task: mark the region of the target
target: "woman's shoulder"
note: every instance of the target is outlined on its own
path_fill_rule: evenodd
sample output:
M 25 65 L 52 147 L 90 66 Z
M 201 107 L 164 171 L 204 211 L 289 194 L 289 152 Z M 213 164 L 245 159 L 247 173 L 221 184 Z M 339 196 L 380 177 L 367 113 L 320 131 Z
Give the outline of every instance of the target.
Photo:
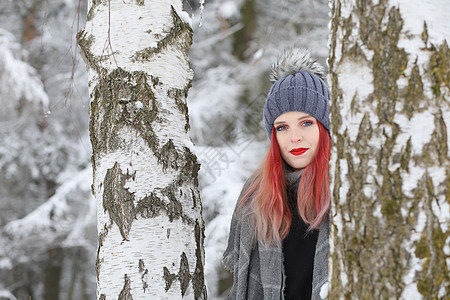
M 258 178 L 260 174 L 260 173 L 256 171 L 249 177 L 248 177 L 243 186 L 240 194 L 238 199 L 239 199 L 238 203 L 243 199 L 249 189 L 252 185 Z
M 258 174 L 253 173 L 244 183 L 236 203 L 233 215 L 237 217 L 240 219 L 246 215 L 248 215 L 251 209 L 251 205 L 250 205 L 252 197 L 252 195 L 248 195 L 249 190 L 257 178 Z
M 244 248 L 247 253 L 254 246 L 254 231 L 251 225 L 251 219 L 250 215 L 251 207 L 248 201 L 241 203 L 246 192 L 254 181 L 256 177 L 252 175 L 248 178 L 244 184 L 234 210 L 231 221 L 227 248 L 224 254 L 224 262 L 227 269 L 234 271 L 234 266 L 237 262 L 237 258 L 241 248 Z
M 239 196 L 236 202 L 234 210 L 232 216 L 232 224 L 236 222 L 236 227 L 240 228 L 242 221 L 248 225 L 250 222 L 249 220 L 252 213 L 252 208 L 251 204 L 252 198 L 252 194 L 248 195 L 249 189 L 252 189 L 252 185 L 257 179 L 259 175 L 258 173 L 254 172 L 244 183 Z

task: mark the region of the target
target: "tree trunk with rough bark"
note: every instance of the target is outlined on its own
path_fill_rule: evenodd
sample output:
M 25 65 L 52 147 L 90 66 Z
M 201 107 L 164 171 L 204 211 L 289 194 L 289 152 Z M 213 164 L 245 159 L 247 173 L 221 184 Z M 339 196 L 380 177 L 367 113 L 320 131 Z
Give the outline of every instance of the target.
M 192 40 L 192 31 L 187 14 L 182 12 L 182 1 L 155 1 L 89 0 L 86 26 L 78 35 L 78 42 L 88 69 L 90 94 L 90 134 L 93 151 L 92 161 L 94 176 L 92 189 L 97 202 L 98 233 L 97 276 L 97 298 L 102 299 L 206 299 L 203 270 L 204 266 L 204 226 L 201 214 L 201 203 L 198 190 L 198 164 L 187 132 L 189 128 L 186 98 L 193 74 L 189 67 L 188 53 Z
M 450 164 L 448 154 L 450 111 L 449 104 L 450 82 L 450 53 L 448 45 L 450 34 L 450 11 L 446 0 L 429 1 L 417 0 L 380 1 L 332 0 L 331 5 L 332 13 L 329 62 L 330 72 L 333 153 L 332 154 L 332 190 L 333 194 L 330 249 L 331 283 L 330 299 L 446 299 L 450 294 L 449 271 L 450 240 L 448 228 L 450 224 L 449 202 Z

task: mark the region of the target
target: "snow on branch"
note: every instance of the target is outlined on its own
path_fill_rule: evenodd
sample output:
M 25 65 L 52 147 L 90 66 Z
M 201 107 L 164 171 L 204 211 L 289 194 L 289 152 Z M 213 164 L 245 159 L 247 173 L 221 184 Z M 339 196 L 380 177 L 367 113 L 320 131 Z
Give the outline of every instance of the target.
M 18 240 L 26 239 L 32 235 L 35 238 L 45 236 L 47 241 L 79 231 L 84 222 L 78 220 L 78 214 L 92 215 L 89 211 L 87 214 L 84 210 L 79 208 L 80 205 L 88 205 L 89 210 L 95 210 L 95 206 L 89 203 L 94 201 L 90 194 L 90 184 L 92 180 L 92 172 L 91 167 L 87 167 L 74 176 L 71 180 L 65 182 L 57 189 L 55 194 L 47 201 L 23 218 L 9 222 L 4 228 L 4 232 L 17 241 Z M 89 196 L 85 199 L 79 195 L 80 192 L 84 193 Z M 77 203 L 82 199 L 84 203 Z M 78 200 L 70 201 L 77 198 Z M 81 226 L 73 226 L 77 224 Z
M 22 60 L 18 57 L 21 53 L 22 46 L 16 42 L 14 36 L 7 30 L 0 28 L 0 97 L 3 107 L 11 108 L 15 108 L 21 105 L 17 102 L 25 100 L 40 108 L 41 106 L 44 111 L 48 108 L 49 100 L 47 93 L 45 92 L 43 84 L 34 68 Z

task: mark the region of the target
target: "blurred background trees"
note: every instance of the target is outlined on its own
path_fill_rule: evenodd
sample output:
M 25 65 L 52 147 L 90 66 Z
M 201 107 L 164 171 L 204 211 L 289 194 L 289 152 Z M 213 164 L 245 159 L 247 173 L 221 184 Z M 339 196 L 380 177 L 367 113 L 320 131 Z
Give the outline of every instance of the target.
M 0 290 L 11 293 L 18 299 L 94 299 L 95 279 L 91 270 L 96 258 L 92 254 L 95 250 L 95 213 L 90 190 L 90 148 L 87 132 L 88 127 L 86 74 L 83 66 L 79 67 L 79 58 L 74 42 L 78 21 L 77 11 L 85 11 L 86 3 L 75 1 L 1 1 L 0 6 L 0 223 L 1 228 L 0 245 Z
M 88 112 L 89 100 L 86 71 L 75 43 L 75 35 L 85 22 L 87 6 L 85 0 L 28 0 L 16 1 L 9 0 L 0 2 L 0 274 L 0 296 L 15 299 L 95 299 L 95 262 L 97 241 L 95 203 L 91 194 L 92 172 L 90 159 L 91 147 L 88 136 L 89 117 Z M 188 98 L 191 134 L 201 166 L 199 178 L 205 224 L 206 277 L 209 299 L 220 299 L 229 287 L 231 278 L 220 263 L 226 242 L 231 214 L 244 181 L 258 165 L 268 146 L 266 134 L 262 125 L 262 107 L 269 87 L 268 72 L 274 56 L 286 45 L 296 44 L 310 49 L 323 65 L 328 54 L 327 41 L 328 34 L 329 8 L 326 0 L 281 1 L 269 0 L 213 0 L 206 3 L 201 15 L 199 2 L 183 1 L 185 10 L 193 17 L 194 42 L 190 54 L 191 67 L 194 71 L 193 85 Z

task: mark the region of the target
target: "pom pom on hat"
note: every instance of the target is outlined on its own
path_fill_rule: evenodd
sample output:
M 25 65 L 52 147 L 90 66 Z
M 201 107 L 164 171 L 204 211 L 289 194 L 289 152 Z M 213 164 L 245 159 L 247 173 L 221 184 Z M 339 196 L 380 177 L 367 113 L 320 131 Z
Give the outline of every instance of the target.
M 321 65 L 315 60 L 310 57 L 310 51 L 306 49 L 300 48 L 289 47 L 289 48 L 284 49 L 277 59 L 272 65 L 271 73 L 269 79 L 273 83 L 280 79 L 289 75 L 294 75 L 302 70 L 307 71 L 314 74 L 320 78 L 325 82 L 325 71 L 322 65 Z
M 329 132 L 329 116 L 328 93 L 328 88 L 325 82 L 325 77 L 324 68 L 315 60 L 311 58 L 309 50 L 290 47 L 284 50 L 272 66 L 272 71 L 270 75 L 270 80 L 274 83 L 269 92 L 264 108 L 264 118 L 266 130 L 270 140 L 274 121 L 279 116 L 284 113 L 291 111 L 298 111 L 307 113 L 316 118 Z

